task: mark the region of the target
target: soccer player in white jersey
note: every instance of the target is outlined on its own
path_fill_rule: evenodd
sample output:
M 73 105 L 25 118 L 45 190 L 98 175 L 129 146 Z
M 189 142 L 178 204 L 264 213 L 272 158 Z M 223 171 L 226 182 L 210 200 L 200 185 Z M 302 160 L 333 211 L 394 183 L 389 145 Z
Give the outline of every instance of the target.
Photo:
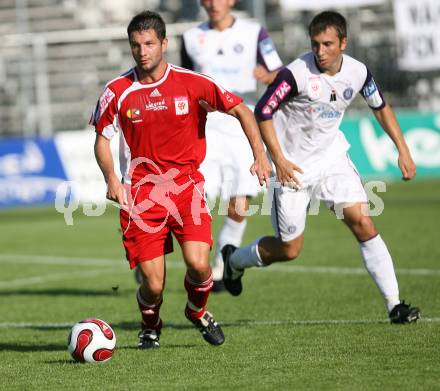
M 191 29 L 184 33 L 181 49 L 181 66 L 209 75 L 216 79 L 221 85 L 242 97 L 251 108 L 255 105 L 257 84 L 257 80 L 269 84 L 274 78 L 282 63 L 270 38 L 264 28 L 256 22 L 236 18 L 230 13 L 236 0 L 200 0 L 209 17 L 209 21 Z M 218 236 L 214 261 L 213 274 L 214 284 L 213 291 L 224 290 L 222 281 L 223 267 L 220 250 L 225 244 L 231 243 L 239 247 L 246 227 L 245 215 L 249 205 L 249 198 L 257 195 L 260 187 L 257 181 L 249 173 L 249 166 L 253 159 L 250 147 L 241 131 L 240 123 L 236 119 L 218 112 L 208 114 L 206 127 L 207 147 L 207 156 L 200 168 L 205 177 L 205 186 L 208 197 L 213 198 L 219 195 L 225 200 L 229 200 L 228 211 Z
M 274 182 L 274 195 L 272 207 L 272 221 L 276 235 L 257 239 L 249 246 L 237 249 L 232 245 L 226 245 L 222 251 L 225 264 L 224 281 L 227 290 L 233 295 L 239 295 L 242 290 L 241 278 L 245 269 L 254 266 L 264 266 L 297 258 L 303 245 L 307 209 L 312 199 L 320 200 L 342 217 L 358 241 L 365 266 L 383 297 L 392 323 L 404 323 L 416 321 L 420 316 L 420 310 L 400 301 L 397 281 L 390 253 L 370 217 L 365 213 L 367 197 L 356 169 L 347 153 L 349 145 L 339 127 L 346 109 L 359 91 L 373 112 L 377 120 L 396 146 L 398 153 L 398 163 L 405 181 L 410 180 L 416 175 L 416 168 L 393 111 L 385 101 L 371 74 L 365 65 L 344 53 L 347 43 L 346 22 L 343 16 L 336 12 L 326 11 L 314 17 L 309 27 L 312 51 L 300 57 L 281 70 L 258 103 L 255 112 L 263 138 L 272 158 L 278 182 Z

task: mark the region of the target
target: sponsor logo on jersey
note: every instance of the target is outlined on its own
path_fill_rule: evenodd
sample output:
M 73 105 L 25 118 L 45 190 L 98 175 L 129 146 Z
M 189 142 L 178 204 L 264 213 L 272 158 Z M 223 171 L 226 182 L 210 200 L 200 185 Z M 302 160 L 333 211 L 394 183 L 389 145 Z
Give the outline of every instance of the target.
M 343 95 L 344 99 L 348 100 L 352 98 L 354 90 L 350 87 L 346 88 L 343 92 Z
M 259 42 L 259 47 L 262 55 L 266 55 L 271 53 L 271 52 L 275 51 L 275 47 L 270 37 L 268 37 L 263 40 Z
M 223 67 L 214 67 L 210 68 L 210 69 L 209 73 L 212 74 L 230 76 L 236 76 L 240 74 L 240 68 L 238 67 L 227 67 L 229 68 Z
M 167 110 L 168 108 L 165 103 L 165 99 L 161 99 L 163 100 L 155 101 L 147 101 L 149 102 L 145 105 L 145 109 L 148 111 L 158 111 Z
M 292 86 L 291 85 L 286 82 L 288 81 L 283 80 L 279 86 L 277 87 L 275 91 L 268 100 L 262 110 L 262 113 L 268 115 L 272 114 L 279 105 L 283 100 L 290 92 L 292 90 Z
M 326 119 L 340 118 L 342 114 L 341 112 L 334 110 L 329 110 L 327 111 L 323 111 L 319 114 L 319 118 Z
M 371 78 L 369 82 L 364 86 L 363 91 L 363 95 L 365 98 L 369 97 L 374 94 L 377 90 L 377 87 L 375 82 L 373 78 Z
M 188 99 L 187 97 L 175 97 L 174 102 L 175 100 L 175 107 L 176 115 L 183 115 L 188 114 L 189 110 L 189 106 Z
M 111 91 L 108 87 L 104 92 L 100 98 L 99 103 L 100 112 L 101 114 L 105 111 L 109 104 L 115 96 L 115 95 L 112 90 Z
M 258 48 L 261 55 L 264 61 L 266 67 L 271 71 L 275 70 L 279 68 L 283 65 L 281 60 L 278 54 L 271 38 L 267 37 L 267 38 L 258 43 Z
M 131 108 L 127 110 L 126 115 L 131 121 L 133 123 L 138 123 L 143 121 L 141 117 L 141 110 L 138 108 Z
M 158 89 L 156 87 L 151 93 L 149 96 L 152 97 L 160 97 L 162 96 Z
M 316 113 L 317 113 L 319 118 L 324 119 L 337 119 L 341 117 L 343 113 L 340 111 L 336 110 L 331 106 L 328 104 L 319 104 L 311 108 L 311 112 Z
M 231 95 L 227 92 L 224 93 L 226 94 L 224 94 L 228 102 L 233 103 L 234 101 Z

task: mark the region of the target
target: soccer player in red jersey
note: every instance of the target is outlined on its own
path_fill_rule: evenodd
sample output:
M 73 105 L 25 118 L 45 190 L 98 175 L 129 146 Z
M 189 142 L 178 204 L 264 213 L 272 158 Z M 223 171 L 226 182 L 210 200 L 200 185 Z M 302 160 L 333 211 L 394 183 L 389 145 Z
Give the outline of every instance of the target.
M 211 217 L 204 197 L 203 176 L 198 170 L 206 152 L 205 129 L 207 111 L 217 110 L 228 113 L 239 120 L 252 148 L 255 160 L 250 171 L 257 176 L 261 186 L 267 181 L 271 170 L 253 114 L 238 97 L 222 88 L 211 78 L 167 63 L 163 57 L 167 47 L 166 29 L 163 20 L 157 13 L 146 11 L 134 16 L 127 29 L 131 51 L 137 66 L 108 83 L 96 106 L 91 121 L 96 131 L 95 153 L 97 161 L 107 183 L 107 198 L 121 204 L 120 220 L 126 254 L 131 268 L 139 266 L 144 279 L 137 292 L 137 299 L 142 319 L 138 348 L 158 348 L 162 323 L 159 314 L 165 282 L 165 254 L 173 252 L 171 232 L 179 242 L 187 269 L 184 284 L 188 294 L 185 315 L 199 330 L 206 341 L 214 346 L 224 343 L 224 335 L 219 325 L 205 308 L 212 285 L 212 276 L 209 264 L 209 252 L 212 244 L 211 231 Z M 120 165 L 123 178 L 122 183 L 115 174 L 109 141 L 117 132 L 120 137 Z

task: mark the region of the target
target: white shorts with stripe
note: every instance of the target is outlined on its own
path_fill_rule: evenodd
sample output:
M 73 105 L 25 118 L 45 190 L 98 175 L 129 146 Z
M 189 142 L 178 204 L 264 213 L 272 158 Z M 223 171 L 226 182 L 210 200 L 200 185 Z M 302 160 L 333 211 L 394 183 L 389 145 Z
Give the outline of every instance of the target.
M 284 186 L 279 187 L 275 187 L 271 211 L 272 223 L 277 237 L 280 237 L 283 242 L 293 240 L 299 236 L 304 232 L 307 213 L 313 214 L 317 214 L 319 210 L 319 202 L 323 201 L 326 206 L 335 211 L 338 216 L 342 211 L 338 207 L 352 203 L 364 203 L 368 202 L 367 196 L 357 170 L 348 155 L 344 155 L 323 171 L 312 181 L 307 186 L 298 191 Z

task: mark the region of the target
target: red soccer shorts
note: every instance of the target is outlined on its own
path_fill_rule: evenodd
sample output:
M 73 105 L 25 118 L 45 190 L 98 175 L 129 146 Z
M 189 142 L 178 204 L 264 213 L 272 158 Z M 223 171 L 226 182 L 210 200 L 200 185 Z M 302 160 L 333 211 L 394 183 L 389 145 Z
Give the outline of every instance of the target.
M 154 185 L 148 185 L 137 187 L 131 187 L 132 202 L 128 202 L 131 206 L 128 212 L 121 209 L 120 214 L 120 222 L 123 235 L 123 242 L 131 270 L 141 262 L 151 260 L 165 254 L 173 252 L 173 243 L 171 234 L 174 234 L 180 245 L 186 241 L 194 241 L 205 242 L 212 246 L 211 227 L 212 220 L 204 195 L 204 181 L 195 182 L 189 177 L 187 182 L 179 185 L 172 181 Z

